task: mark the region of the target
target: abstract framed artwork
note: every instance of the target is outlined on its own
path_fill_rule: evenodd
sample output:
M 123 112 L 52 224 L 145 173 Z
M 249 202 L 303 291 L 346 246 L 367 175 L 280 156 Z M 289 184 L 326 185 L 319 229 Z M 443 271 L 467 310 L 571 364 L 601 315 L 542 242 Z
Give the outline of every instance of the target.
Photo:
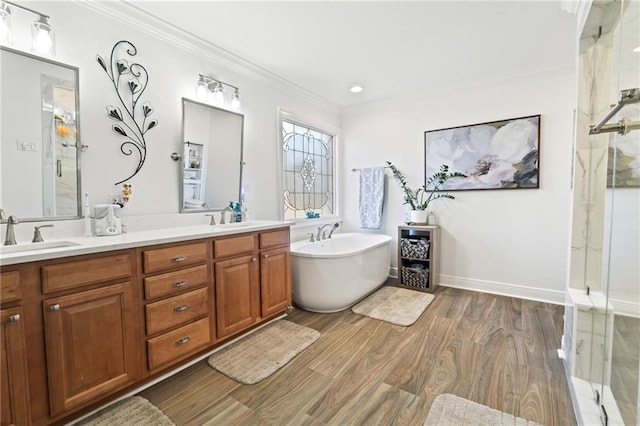
M 539 188 L 540 115 L 523 117 L 435 130 L 425 131 L 425 179 L 437 172 L 442 164 L 448 165 L 450 171 L 464 173 L 468 177 L 450 179 L 440 188 L 450 191 L 461 190 Z

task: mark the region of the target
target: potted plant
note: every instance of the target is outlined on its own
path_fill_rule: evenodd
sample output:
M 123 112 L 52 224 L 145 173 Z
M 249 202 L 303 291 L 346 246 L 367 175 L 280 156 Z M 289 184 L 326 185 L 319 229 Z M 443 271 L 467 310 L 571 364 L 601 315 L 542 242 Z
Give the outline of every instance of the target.
M 462 172 L 449 172 L 449 166 L 445 164 L 441 165 L 439 171 L 435 173 L 427 179 L 426 184 L 414 190 L 408 186 L 407 182 L 402 172 L 389 161 L 385 161 L 395 177 L 404 193 L 403 198 L 404 204 L 408 204 L 411 209 L 410 214 L 410 221 L 413 223 L 423 224 L 427 222 L 427 214 L 426 210 L 430 203 L 439 198 L 443 198 L 456 199 L 450 194 L 445 192 L 441 192 L 441 186 L 450 179 L 457 177 L 467 177 Z

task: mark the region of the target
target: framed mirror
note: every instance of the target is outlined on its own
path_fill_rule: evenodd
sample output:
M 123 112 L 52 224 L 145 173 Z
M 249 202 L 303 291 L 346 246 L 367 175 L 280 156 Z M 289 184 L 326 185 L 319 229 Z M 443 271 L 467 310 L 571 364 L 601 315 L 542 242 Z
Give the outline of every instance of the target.
M 228 206 L 230 201 L 240 201 L 243 165 L 243 133 L 244 115 L 183 98 L 183 111 L 182 130 L 183 150 L 180 171 L 180 212 L 184 213 L 220 210 Z
M 0 205 L 6 215 L 14 215 L 21 221 L 34 221 L 79 218 L 81 213 L 80 164 L 79 149 L 82 145 L 80 141 L 78 68 L 72 66 L 1 46 L 0 50 L 1 98 L 0 112 L 1 132 L 0 163 L 1 168 Z

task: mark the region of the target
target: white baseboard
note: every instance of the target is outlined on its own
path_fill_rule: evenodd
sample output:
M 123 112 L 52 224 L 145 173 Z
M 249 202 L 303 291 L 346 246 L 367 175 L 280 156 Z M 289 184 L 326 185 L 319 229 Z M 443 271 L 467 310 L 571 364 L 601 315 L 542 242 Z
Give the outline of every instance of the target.
M 614 313 L 617 315 L 627 316 L 636 318 L 640 318 L 640 303 L 635 302 L 616 299 L 610 299 L 609 302 L 614 308 Z
M 520 285 L 491 281 L 473 279 L 440 274 L 439 286 L 456 288 L 506 296 L 563 305 L 565 304 L 565 291 L 552 290 Z
M 545 302 L 548 303 L 564 305 L 566 292 L 562 291 L 543 289 L 527 286 L 490 281 L 472 279 L 440 274 L 439 286 L 456 288 L 506 296 L 518 298 Z M 398 278 L 398 267 L 389 267 L 389 278 Z

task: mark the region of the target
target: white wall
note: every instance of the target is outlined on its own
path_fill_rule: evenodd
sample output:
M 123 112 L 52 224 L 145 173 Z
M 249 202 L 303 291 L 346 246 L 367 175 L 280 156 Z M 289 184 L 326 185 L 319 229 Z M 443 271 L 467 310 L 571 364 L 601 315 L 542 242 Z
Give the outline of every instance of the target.
M 149 71 L 149 84 L 140 101 L 149 101 L 155 110 L 151 118 L 159 120 L 159 125 L 147 133 L 148 156 L 142 170 L 129 182 L 134 189 L 128 208 L 130 219 L 129 231 L 143 227 L 150 221 L 142 219 L 148 215 L 171 215 L 179 212 L 179 162 L 172 161 L 169 156 L 173 152 L 182 152 L 181 133 L 181 97 L 195 99 L 195 84 L 199 73 L 210 75 L 240 88 L 242 105 L 241 111 L 245 116 L 244 142 L 245 158 L 244 180 L 250 188 L 250 218 L 255 219 L 276 219 L 281 208 L 276 174 L 278 148 L 276 115 L 278 106 L 339 126 L 339 114 L 337 108 L 312 102 L 290 93 L 254 72 L 244 72 L 241 67 L 225 67 L 189 50 L 161 40 L 139 29 L 139 25 L 129 26 L 120 18 L 114 19 L 75 2 L 33 2 L 30 7 L 49 15 L 56 31 L 56 60 L 78 66 L 80 70 L 80 97 L 82 142 L 90 147 L 82 156 L 82 192 L 89 192 L 91 205 L 108 202 L 108 194 L 121 191 L 114 183 L 128 176 L 136 168 L 137 160 L 123 155 L 119 150 L 123 139 L 110 129 L 114 121 L 107 118 L 106 105 L 119 105 L 111 82 L 96 60 L 97 53 L 108 61 L 113 45 L 120 40 L 130 40 L 138 50 L 138 55 L 127 60 L 141 63 Z M 209 223 L 203 214 L 176 215 L 175 221 L 183 222 Z M 14 48 L 24 50 L 30 49 L 28 34 L 14 33 Z M 23 241 L 31 236 L 33 227 L 26 225 L 15 228 L 18 239 Z M 67 224 L 58 222 L 50 235 L 60 235 Z M 21 27 L 20 17 L 14 16 L 13 28 Z M 23 25 L 28 25 L 32 17 L 28 16 Z
M 440 284 L 563 303 L 567 263 L 570 205 L 573 111 L 575 76 L 573 68 L 547 73 L 513 78 L 490 84 L 456 88 L 439 94 L 386 103 L 371 104 L 349 109 L 343 116 L 344 154 L 343 170 L 345 174 L 343 216 L 346 230 L 359 229 L 358 210 L 358 176 L 349 169 L 384 165 L 385 159 L 393 162 L 405 175 L 410 185 L 416 187 L 424 183 L 424 131 L 530 115 L 541 114 L 540 159 L 540 189 L 462 191 L 454 192 L 455 200 L 437 200 L 433 206 L 442 229 Z M 380 232 L 392 235 L 397 244 L 397 226 L 403 223 L 406 207 L 402 205 L 401 191 L 388 171 L 384 212 L 384 225 Z

